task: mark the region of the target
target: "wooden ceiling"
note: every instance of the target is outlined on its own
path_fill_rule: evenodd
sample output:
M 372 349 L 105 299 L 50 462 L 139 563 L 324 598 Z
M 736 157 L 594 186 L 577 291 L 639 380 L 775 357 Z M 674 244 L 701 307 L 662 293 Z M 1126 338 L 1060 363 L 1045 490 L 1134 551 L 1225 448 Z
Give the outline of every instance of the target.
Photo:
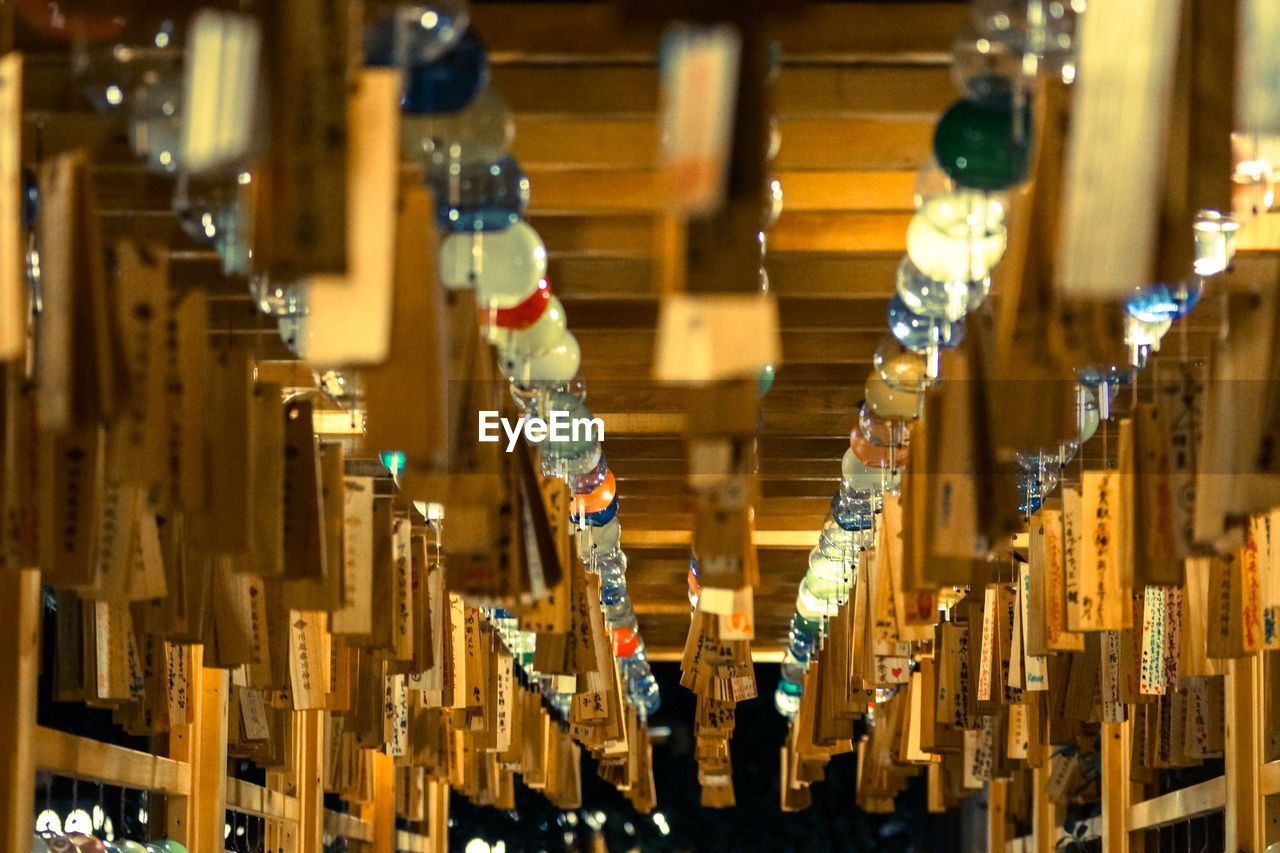
M 885 312 L 911 211 L 915 171 L 930 155 L 933 123 L 954 98 L 948 70 L 949 44 L 967 9 L 955 4 L 819 4 L 777 23 L 785 64 L 770 92 L 782 139 L 772 171 L 784 188 L 784 213 L 768 234 L 766 268 L 781 311 L 783 358 L 773 390 L 763 401 L 759 459 L 762 498 L 755 508 L 761 574 L 755 600 L 758 653 L 780 653 L 807 557 L 839 479 L 839 466 L 873 351 L 885 332 Z M 689 625 L 686 579 L 692 517 L 684 481 L 684 393 L 649 381 L 663 262 L 662 183 L 658 165 L 656 31 L 630 32 L 603 3 L 518 10 L 476 6 L 475 23 L 497 60 L 492 80 L 518 114 L 515 152 L 532 181 L 531 221 L 544 238 L 552 259 L 551 280 L 582 346 L 589 406 L 606 421 L 606 452 L 619 482 L 620 510 L 630 589 L 651 657 L 678 657 Z M 527 26 L 514 22 L 521 11 L 536 20 Z
M 951 40 L 967 15 L 967 5 L 946 3 L 814 3 L 799 12 L 779 5 L 776 31 L 783 48 L 784 66 L 771 91 L 782 143 L 772 171 L 784 188 L 784 213 L 768 234 L 766 268 L 781 311 L 783 356 L 773 391 L 762 401 L 763 425 L 758 446 L 761 492 L 755 522 L 761 572 L 755 600 L 758 658 L 780 655 L 806 559 L 834 491 L 873 351 L 886 332 L 885 314 L 912 209 L 914 174 L 930 155 L 934 122 L 957 97 L 948 69 Z M 623 24 L 608 3 L 483 4 L 473 7 L 473 25 L 491 50 L 493 83 L 516 112 L 514 153 L 532 179 L 530 222 L 543 237 L 550 256 L 550 281 L 582 346 L 589 407 L 606 421 L 605 451 L 619 482 L 624 547 L 629 559 L 629 587 L 652 658 L 678 658 L 689 625 L 686 591 L 691 515 L 684 479 L 683 393 L 650 381 L 658 297 L 663 281 L 666 232 L 659 161 L 657 31 Z M 43 143 L 53 148 L 83 139 L 84 127 L 69 119 L 87 109 L 66 76 L 66 56 L 34 55 L 27 85 L 28 127 L 42 126 Z M 162 223 L 169 214 L 170 181 L 147 175 L 124 154 L 102 169 L 100 185 L 108 218 Z M 212 311 L 233 313 L 235 326 L 265 329 L 238 285 L 223 287 Z M 177 252 L 175 277 L 215 278 L 216 257 L 193 244 Z M 1258 264 L 1274 261 L 1244 254 L 1235 275 L 1245 281 L 1261 280 Z M 1280 245 L 1273 223 L 1245 249 Z

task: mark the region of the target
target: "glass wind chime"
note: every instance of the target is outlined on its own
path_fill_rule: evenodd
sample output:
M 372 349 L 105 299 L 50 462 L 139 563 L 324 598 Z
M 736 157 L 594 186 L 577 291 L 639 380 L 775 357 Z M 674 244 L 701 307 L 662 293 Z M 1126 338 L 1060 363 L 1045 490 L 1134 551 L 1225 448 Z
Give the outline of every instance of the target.
M 791 718 L 798 712 L 810 656 L 821 642 L 827 619 L 848 601 L 862 552 L 874 544 L 877 517 L 886 493 L 895 493 L 909 455 L 911 423 L 921 412 L 924 392 L 939 379 L 940 352 L 963 342 L 966 315 L 983 303 L 991 288 L 990 274 L 1006 248 L 1006 192 L 1026 179 L 1031 141 L 1028 76 L 1046 69 L 1068 80 L 1075 76 L 1070 51 L 1075 12 L 1066 3 L 1038 5 L 1039 26 L 1021 28 L 1010 4 L 976 3 L 972 27 L 956 38 L 951 75 L 962 97 L 941 116 L 934 133 L 934 158 L 919 171 L 914 192 L 915 213 L 906 230 L 907 252 L 897 267 L 895 291 L 887 310 L 889 333 L 876 349 L 861 406 L 841 466 L 841 481 L 800 585 L 775 700 L 778 712 Z
M 589 422 L 593 416 L 585 403 L 587 388 L 580 374 L 581 352 L 562 305 L 547 281 L 547 250 L 537 232 L 522 218 L 530 200 L 530 181 L 509 150 L 514 137 L 513 114 L 499 93 L 488 87 L 488 59 L 480 39 L 465 26 L 465 5 L 430 7 L 460 30 L 458 43 L 435 58 L 409 58 L 402 130 L 402 155 L 421 162 L 436 201 L 436 224 L 442 235 L 438 274 L 447 288 L 474 292 L 482 336 L 497 349 L 499 367 L 508 381 L 513 401 L 525 416 L 548 418 L 552 412 L 564 412 L 575 422 Z M 660 698 L 626 585 L 626 557 L 620 546 L 617 487 L 599 438 L 586 431 L 565 441 L 545 442 L 540 450 L 543 475 L 564 480 L 572 490 L 571 521 L 576 524 L 580 558 L 601 580 L 601 605 L 630 701 L 644 717 L 658 710 Z M 366 48 L 383 60 L 401 61 L 398 45 L 415 43 L 398 30 L 415 31 L 426 13 L 416 6 L 398 6 L 374 28 Z M 500 610 L 496 615 L 527 670 L 532 666 L 533 635 L 517 629 Z M 567 711 L 569 696 L 554 697 Z
M 801 586 L 775 701 L 779 712 L 790 717 L 798 711 L 809 655 L 820 641 L 824 619 L 846 600 L 850 573 L 840 575 L 843 585 L 824 586 L 824 580 L 838 575 L 829 564 L 840 559 L 856 573 L 858 554 L 870 544 L 880 494 L 897 488 L 897 469 L 906 461 L 910 420 L 919 413 L 922 393 L 938 379 L 938 350 L 958 345 L 964 337 L 964 316 L 982 303 L 990 289 L 990 271 L 1002 256 L 1006 241 L 1004 192 L 1026 179 L 1031 138 L 1028 84 L 1036 74 L 1055 75 L 1068 84 L 1075 80 L 1075 28 L 1084 0 L 977 0 L 972 7 L 971 25 L 954 42 L 952 76 L 963 97 L 942 115 L 934 135 L 934 159 L 919 172 L 915 194 L 916 213 L 907 229 L 907 253 L 897 271 L 896 289 L 887 313 L 891 332 L 875 353 L 862 409 L 844 460 L 842 482 Z M 1124 304 L 1130 365 L 1089 366 L 1078 370 L 1076 391 L 1077 435 L 1054 447 L 1018 454 L 1020 508 L 1030 516 L 1058 483 L 1062 469 L 1107 418 L 1119 388 L 1132 382 L 1173 322 L 1189 314 L 1202 297 L 1205 278 L 1226 270 L 1234 254 L 1238 222 L 1217 211 L 1200 211 L 1193 226 L 1195 262 L 1185 279 L 1138 287 Z M 1270 173 L 1250 183 L 1269 185 Z
M 547 250 L 537 232 L 522 218 L 529 202 L 530 181 L 509 150 L 515 134 L 513 114 L 500 94 L 489 86 L 488 52 L 470 25 L 466 0 L 435 0 L 428 4 L 378 4 L 369 11 L 364 43 L 366 65 L 401 68 L 405 85 L 401 103 L 401 156 L 421 164 L 436 201 L 435 223 L 442 235 L 438 275 L 448 289 L 474 291 L 482 336 L 498 350 L 499 365 L 522 413 L 545 418 L 554 410 L 590 420 L 578 342 L 567 326 L 564 308 L 547 281 Z M 82 50 L 77 59 L 79 79 L 98 108 L 126 116 L 134 149 L 149 171 L 178 177 L 173 209 L 188 235 L 218 251 L 225 273 L 245 275 L 260 311 L 277 319 L 282 340 L 302 359 L 307 357 L 307 306 L 302 282 L 276 280 L 253 268 L 250 197 L 253 151 L 246 149 L 238 168 L 221 170 L 218 180 L 191 180 L 182 162 L 184 47 L 172 21 L 164 20 L 139 44 L 115 44 Z M 578 527 L 579 553 L 589 569 L 601 575 L 601 603 L 631 703 L 644 715 L 656 712 L 661 700 L 626 588 L 626 558 L 619 544 L 617 486 L 598 439 L 588 433 L 582 440 L 544 443 L 541 454 L 543 474 L 565 480 L 573 491 L 572 520 Z M 540 680 L 531 665 L 534 635 L 518 631 L 501 610 L 490 614 L 504 630 L 504 638 L 534 684 Z M 341 403 L 359 405 L 359 378 L 332 372 L 323 378 L 327 392 Z M 570 696 L 555 696 L 546 688 L 550 703 L 567 713 Z

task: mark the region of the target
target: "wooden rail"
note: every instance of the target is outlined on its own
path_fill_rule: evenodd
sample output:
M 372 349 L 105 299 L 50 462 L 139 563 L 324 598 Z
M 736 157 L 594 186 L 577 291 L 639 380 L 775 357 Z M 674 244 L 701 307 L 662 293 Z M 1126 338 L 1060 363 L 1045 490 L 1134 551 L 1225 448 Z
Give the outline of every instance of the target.
M 1201 783 L 1133 804 L 1129 811 L 1129 830 L 1133 832 L 1153 829 L 1174 823 L 1185 821 L 1223 810 L 1226 804 L 1226 777 L 1219 776 Z
M 64 776 L 94 782 L 148 790 L 166 795 L 185 796 L 191 792 L 191 767 L 186 763 L 140 751 L 117 746 L 43 727 L 37 727 L 35 741 L 36 764 L 40 768 Z
M 325 834 L 366 842 L 373 841 L 374 829 L 373 824 L 354 815 L 329 810 L 324 812 L 324 828 Z
M 400 853 L 431 853 L 430 839 L 426 836 L 401 830 L 395 832 L 394 849 Z
M 235 778 L 227 778 L 227 805 L 228 809 L 246 814 L 271 819 L 298 822 L 300 807 L 298 798 Z

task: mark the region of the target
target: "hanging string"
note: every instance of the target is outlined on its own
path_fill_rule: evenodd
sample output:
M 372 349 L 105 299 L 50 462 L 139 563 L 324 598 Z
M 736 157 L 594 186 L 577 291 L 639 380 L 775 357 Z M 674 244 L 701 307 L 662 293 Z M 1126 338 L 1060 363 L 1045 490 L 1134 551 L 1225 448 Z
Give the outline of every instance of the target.
M 97 814 L 91 814 L 91 835 L 96 835 L 100 838 L 106 838 L 106 822 L 107 824 L 105 805 L 105 784 L 99 781 L 98 788 Z M 93 825 L 97 823 L 98 814 L 101 814 L 102 822 L 100 827 Z

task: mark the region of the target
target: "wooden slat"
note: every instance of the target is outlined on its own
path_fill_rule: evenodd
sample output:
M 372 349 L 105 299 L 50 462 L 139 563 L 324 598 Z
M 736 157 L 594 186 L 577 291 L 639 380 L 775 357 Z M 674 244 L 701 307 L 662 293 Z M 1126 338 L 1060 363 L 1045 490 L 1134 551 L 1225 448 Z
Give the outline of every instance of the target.
M 805 331 L 793 332 L 783 330 L 782 335 L 783 363 L 798 364 L 848 365 L 869 363 L 876 347 L 886 334 L 882 331 L 817 334 Z M 585 329 L 574 331 L 582 350 L 583 366 L 587 369 L 599 368 L 598 376 L 610 376 L 609 362 L 621 362 L 628 365 L 651 364 L 654 351 L 655 330 L 649 329 L 609 330 L 605 331 Z M 857 381 L 866 377 L 855 373 L 848 378 Z
M 56 774 L 88 781 L 146 790 L 170 796 L 186 796 L 191 790 L 190 766 L 183 762 L 82 737 L 39 726 L 35 731 L 34 748 L 37 766 Z
M 431 853 L 431 839 L 427 836 L 398 829 L 395 834 L 395 849 L 401 853 Z
M 1247 657 L 1230 659 L 1226 679 L 1226 747 L 1224 759 L 1225 799 L 1224 827 L 1225 831 L 1225 850 L 1261 851 L 1263 847 L 1263 828 L 1265 811 L 1260 788 L 1260 765 L 1264 740 L 1263 733 L 1265 717 L 1263 713 L 1261 663 L 1259 655 L 1254 654 Z
M 270 819 L 297 823 L 300 812 L 299 798 L 233 777 L 228 777 L 226 781 L 227 790 L 226 801 L 228 809 L 242 813 Z
M 294 750 L 293 761 L 293 776 L 298 803 L 298 849 L 302 851 L 319 848 L 323 840 L 323 804 L 324 792 L 322 779 L 327 739 L 327 714 L 319 710 L 295 712 L 293 727 Z
M 362 819 L 357 816 L 326 809 L 324 813 L 324 830 L 327 834 L 367 843 L 373 840 L 373 827 L 371 823 Z
M 793 457 L 809 459 L 822 458 L 840 459 L 849 445 L 847 435 L 818 437 L 766 436 L 759 438 L 759 454 L 762 459 L 781 459 Z M 622 436 L 608 440 L 606 452 L 611 459 L 615 457 L 640 460 L 659 459 L 667 460 L 684 458 L 680 439 L 668 436 Z
M 1280 761 L 1270 761 L 1262 764 L 1259 769 L 1259 786 L 1261 795 L 1265 797 L 1280 794 Z
M 427 791 L 428 824 L 431 853 L 448 853 L 448 839 L 450 788 L 446 781 L 435 778 L 428 778 Z
M 0 573 L 0 599 L 6 603 L 8 614 L 0 633 L 0 669 L 8 686 L 0 703 L 0 845 L 11 850 L 28 850 L 32 833 L 34 773 L 37 762 L 48 760 L 51 753 L 43 747 L 42 729 L 37 729 L 37 685 L 40 666 L 40 634 L 42 618 L 40 570 L 33 568 L 22 569 L 7 567 Z M 57 752 L 59 762 L 75 762 L 78 753 L 64 749 Z
M 773 246 L 765 259 L 772 293 L 780 299 L 780 316 L 788 327 L 793 320 L 811 326 L 822 323 L 836 323 L 853 319 L 847 312 L 866 313 L 860 323 L 868 325 L 883 318 L 883 306 L 894 291 L 896 268 L 903 253 L 809 252 L 785 252 Z M 572 328 L 586 303 L 601 302 L 619 311 L 635 309 L 641 312 L 633 325 L 650 325 L 648 318 L 656 319 L 657 291 L 653 288 L 654 256 L 634 253 L 627 255 L 581 252 L 578 245 L 563 246 L 549 241 L 548 278 L 556 295 L 566 304 Z M 210 250 L 182 248 L 170 255 L 173 281 L 204 284 L 214 295 L 246 299 L 243 281 L 222 278 L 216 254 Z M 1270 281 L 1268 270 L 1245 261 L 1230 280 L 1242 287 L 1256 281 Z M 830 321 L 809 313 L 830 309 L 837 311 Z M 788 304 L 792 300 L 824 300 L 822 305 Z
M 394 829 L 394 760 L 391 756 L 379 751 L 372 751 L 372 768 L 373 802 L 360 805 L 361 818 L 371 826 L 370 853 L 393 853 Z
M 950 60 L 950 42 L 965 16 L 955 4 L 933 3 L 815 3 L 778 18 L 774 28 L 787 61 L 861 62 L 896 61 L 943 64 Z M 477 4 L 472 10 L 472 25 L 483 35 L 494 63 L 541 61 L 564 63 L 595 61 L 653 62 L 656 58 L 657 30 L 619 19 L 612 5 L 601 3 L 537 4 L 541 14 L 530 14 L 530 6 L 523 4 Z
M 532 190 L 530 208 L 531 214 L 585 213 L 597 216 L 615 216 L 638 212 L 657 212 L 666 208 L 668 196 L 668 178 L 665 172 L 655 169 L 573 168 L 527 169 Z M 782 188 L 785 209 L 794 212 L 834 211 L 911 211 L 915 173 L 907 171 L 811 170 L 774 172 Z
M 653 529 L 636 528 L 623 524 L 621 543 L 625 549 L 638 549 L 679 546 L 689 546 L 691 542 L 691 532 L 687 529 Z M 774 548 L 801 549 L 808 551 L 817 543 L 818 534 L 817 527 L 821 522 L 820 518 L 815 521 L 814 530 L 778 530 L 757 528 L 753 532 L 753 542 L 758 549 Z
M 1031 767 L 1032 784 L 1031 789 L 1033 833 L 1026 846 L 1027 850 L 1033 853 L 1053 853 L 1056 841 L 1061 831 L 1060 811 L 1050 798 L 1048 791 L 1048 783 L 1050 772 L 1047 758 L 1044 767 Z
M 1102 756 L 1101 778 L 1102 792 L 1102 836 L 1104 848 L 1112 853 L 1128 853 L 1130 846 L 1129 826 L 1131 797 L 1130 766 L 1130 748 L 1133 725 L 1131 720 L 1120 723 L 1103 723 L 1101 728 Z
M 781 147 L 772 167 L 776 170 L 815 170 L 848 169 L 860 171 L 897 170 L 912 171 L 932 155 L 933 117 L 901 118 L 839 115 L 835 116 L 790 118 L 779 122 Z M 556 167 L 627 168 L 654 168 L 661 160 L 656 116 L 550 116 L 524 113 L 516 115 L 516 135 L 511 152 L 525 168 L 548 169 Z
M 652 215 L 666 211 L 668 204 L 668 176 L 653 163 L 622 167 L 593 164 L 595 148 L 561 152 L 566 160 L 547 166 L 521 162 L 531 184 L 530 215 L 583 215 L 610 217 L 646 213 Z M 781 183 L 785 208 L 792 211 L 911 211 L 916 171 L 857 168 L 823 169 L 807 163 L 796 168 L 776 167 L 772 175 Z M 142 165 L 130 156 L 128 160 L 101 163 L 94 168 L 101 212 L 108 215 L 125 214 L 138 209 L 169 216 L 175 182 L 146 173 Z M 404 179 L 419 179 L 417 167 L 402 166 Z M 636 126 L 650 127 L 652 123 L 631 122 Z M 575 127 L 584 123 L 569 121 L 563 123 Z
M 780 477 L 761 480 L 759 494 L 765 499 L 798 498 L 813 498 L 827 500 L 838 490 L 839 476 L 833 476 L 828 478 L 799 479 Z M 684 484 L 673 478 L 649 478 L 629 479 L 618 477 L 618 493 L 623 499 L 652 498 L 656 499 L 682 497 L 687 494 Z M 619 471 L 626 469 L 619 467 Z
M 762 433 L 811 436 L 848 435 L 857 416 L 855 411 L 829 412 L 793 411 L 767 411 L 762 414 Z M 685 414 L 676 412 L 618 412 L 594 411 L 595 416 L 603 420 L 605 436 L 679 434 L 684 432 L 688 418 Z M 838 363 L 838 354 L 833 354 L 827 363 Z M 863 363 L 864 359 L 856 359 L 850 363 Z M 584 352 L 588 345 L 583 341 Z
M 1004 850 L 1010 833 L 1008 817 L 1008 780 L 1000 779 L 992 779 L 987 785 L 988 803 L 988 850 Z
M 871 67 L 820 65 L 785 68 L 774 85 L 774 101 L 778 115 L 785 118 L 807 115 L 886 117 L 901 119 L 936 117 L 957 98 L 946 67 L 891 66 Z M 659 92 L 656 68 L 649 66 L 622 66 L 609 64 L 569 66 L 549 66 L 533 63 L 494 67 L 491 81 L 517 113 L 556 115 L 653 115 L 657 109 Z
M 1223 809 L 1226 801 L 1226 786 L 1224 777 L 1220 776 L 1191 786 L 1133 804 L 1129 811 L 1128 828 L 1136 832 L 1197 818 Z

